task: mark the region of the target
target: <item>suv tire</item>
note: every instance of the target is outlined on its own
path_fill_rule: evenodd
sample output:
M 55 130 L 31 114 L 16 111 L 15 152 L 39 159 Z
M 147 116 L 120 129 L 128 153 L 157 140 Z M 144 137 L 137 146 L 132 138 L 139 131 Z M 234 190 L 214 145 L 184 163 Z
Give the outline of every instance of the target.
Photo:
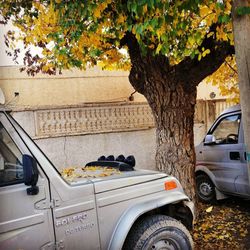
M 183 224 L 176 220 L 170 217 L 163 215 L 152 215 L 141 219 L 136 223 L 130 231 L 125 242 L 123 250 L 141 250 L 156 249 L 154 250 L 162 249 L 166 249 L 181 250 L 179 249 L 191 250 L 193 246 L 193 242 L 190 234 Z

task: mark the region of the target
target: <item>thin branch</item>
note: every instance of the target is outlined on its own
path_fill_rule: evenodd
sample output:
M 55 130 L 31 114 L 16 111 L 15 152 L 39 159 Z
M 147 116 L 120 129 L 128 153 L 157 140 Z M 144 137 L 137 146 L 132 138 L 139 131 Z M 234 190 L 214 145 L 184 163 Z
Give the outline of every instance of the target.
M 237 70 L 236 70 L 226 61 L 225 60 L 225 65 L 226 63 L 233 72 L 234 70 L 234 73 L 238 74 Z

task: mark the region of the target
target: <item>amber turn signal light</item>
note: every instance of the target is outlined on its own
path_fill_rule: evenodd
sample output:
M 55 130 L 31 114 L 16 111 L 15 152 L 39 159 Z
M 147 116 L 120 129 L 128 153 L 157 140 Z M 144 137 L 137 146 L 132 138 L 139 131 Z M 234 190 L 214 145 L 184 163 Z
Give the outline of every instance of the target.
M 168 190 L 166 191 L 171 190 L 177 188 L 177 183 L 176 182 L 172 180 L 173 181 L 166 181 L 165 184 L 165 190 Z

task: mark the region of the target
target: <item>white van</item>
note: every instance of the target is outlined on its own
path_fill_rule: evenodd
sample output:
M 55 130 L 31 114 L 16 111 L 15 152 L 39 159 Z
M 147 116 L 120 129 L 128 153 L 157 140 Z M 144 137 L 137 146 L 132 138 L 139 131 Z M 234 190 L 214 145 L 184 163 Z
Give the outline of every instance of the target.
M 248 170 L 246 158 L 246 151 L 244 142 L 243 127 L 241 120 L 241 111 L 240 104 L 227 109 L 218 117 L 209 130 L 203 141 L 196 147 L 196 189 L 198 197 L 201 201 L 208 202 L 225 198 L 229 195 L 233 195 L 246 198 L 250 198 L 250 187 L 248 177 Z

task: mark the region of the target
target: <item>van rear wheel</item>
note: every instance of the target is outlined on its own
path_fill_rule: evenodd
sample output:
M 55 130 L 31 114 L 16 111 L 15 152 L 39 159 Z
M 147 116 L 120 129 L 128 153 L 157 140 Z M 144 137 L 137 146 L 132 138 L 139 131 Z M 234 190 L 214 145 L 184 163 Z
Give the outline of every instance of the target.
M 135 224 L 129 233 L 126 240 L 124 245 L 123 250 L 151 250 L 149 249 L 157 250 L 161 250 L 165 249 L 170 250 L 179 250 L 183 249 L 187 250 L 191 250 L 193 246 L 193 242 L 189 232 L 180 222 L 170 217 L 163 215 L 152 215 L 142 219 Z
M 198 198 L 203 202 L 207 203 L 211 203 L 216 201 L 216 198 L 215 187 L 213 183 L 207 175 L 202 174 L 197 176 L 196 177 L 196 190 Z

